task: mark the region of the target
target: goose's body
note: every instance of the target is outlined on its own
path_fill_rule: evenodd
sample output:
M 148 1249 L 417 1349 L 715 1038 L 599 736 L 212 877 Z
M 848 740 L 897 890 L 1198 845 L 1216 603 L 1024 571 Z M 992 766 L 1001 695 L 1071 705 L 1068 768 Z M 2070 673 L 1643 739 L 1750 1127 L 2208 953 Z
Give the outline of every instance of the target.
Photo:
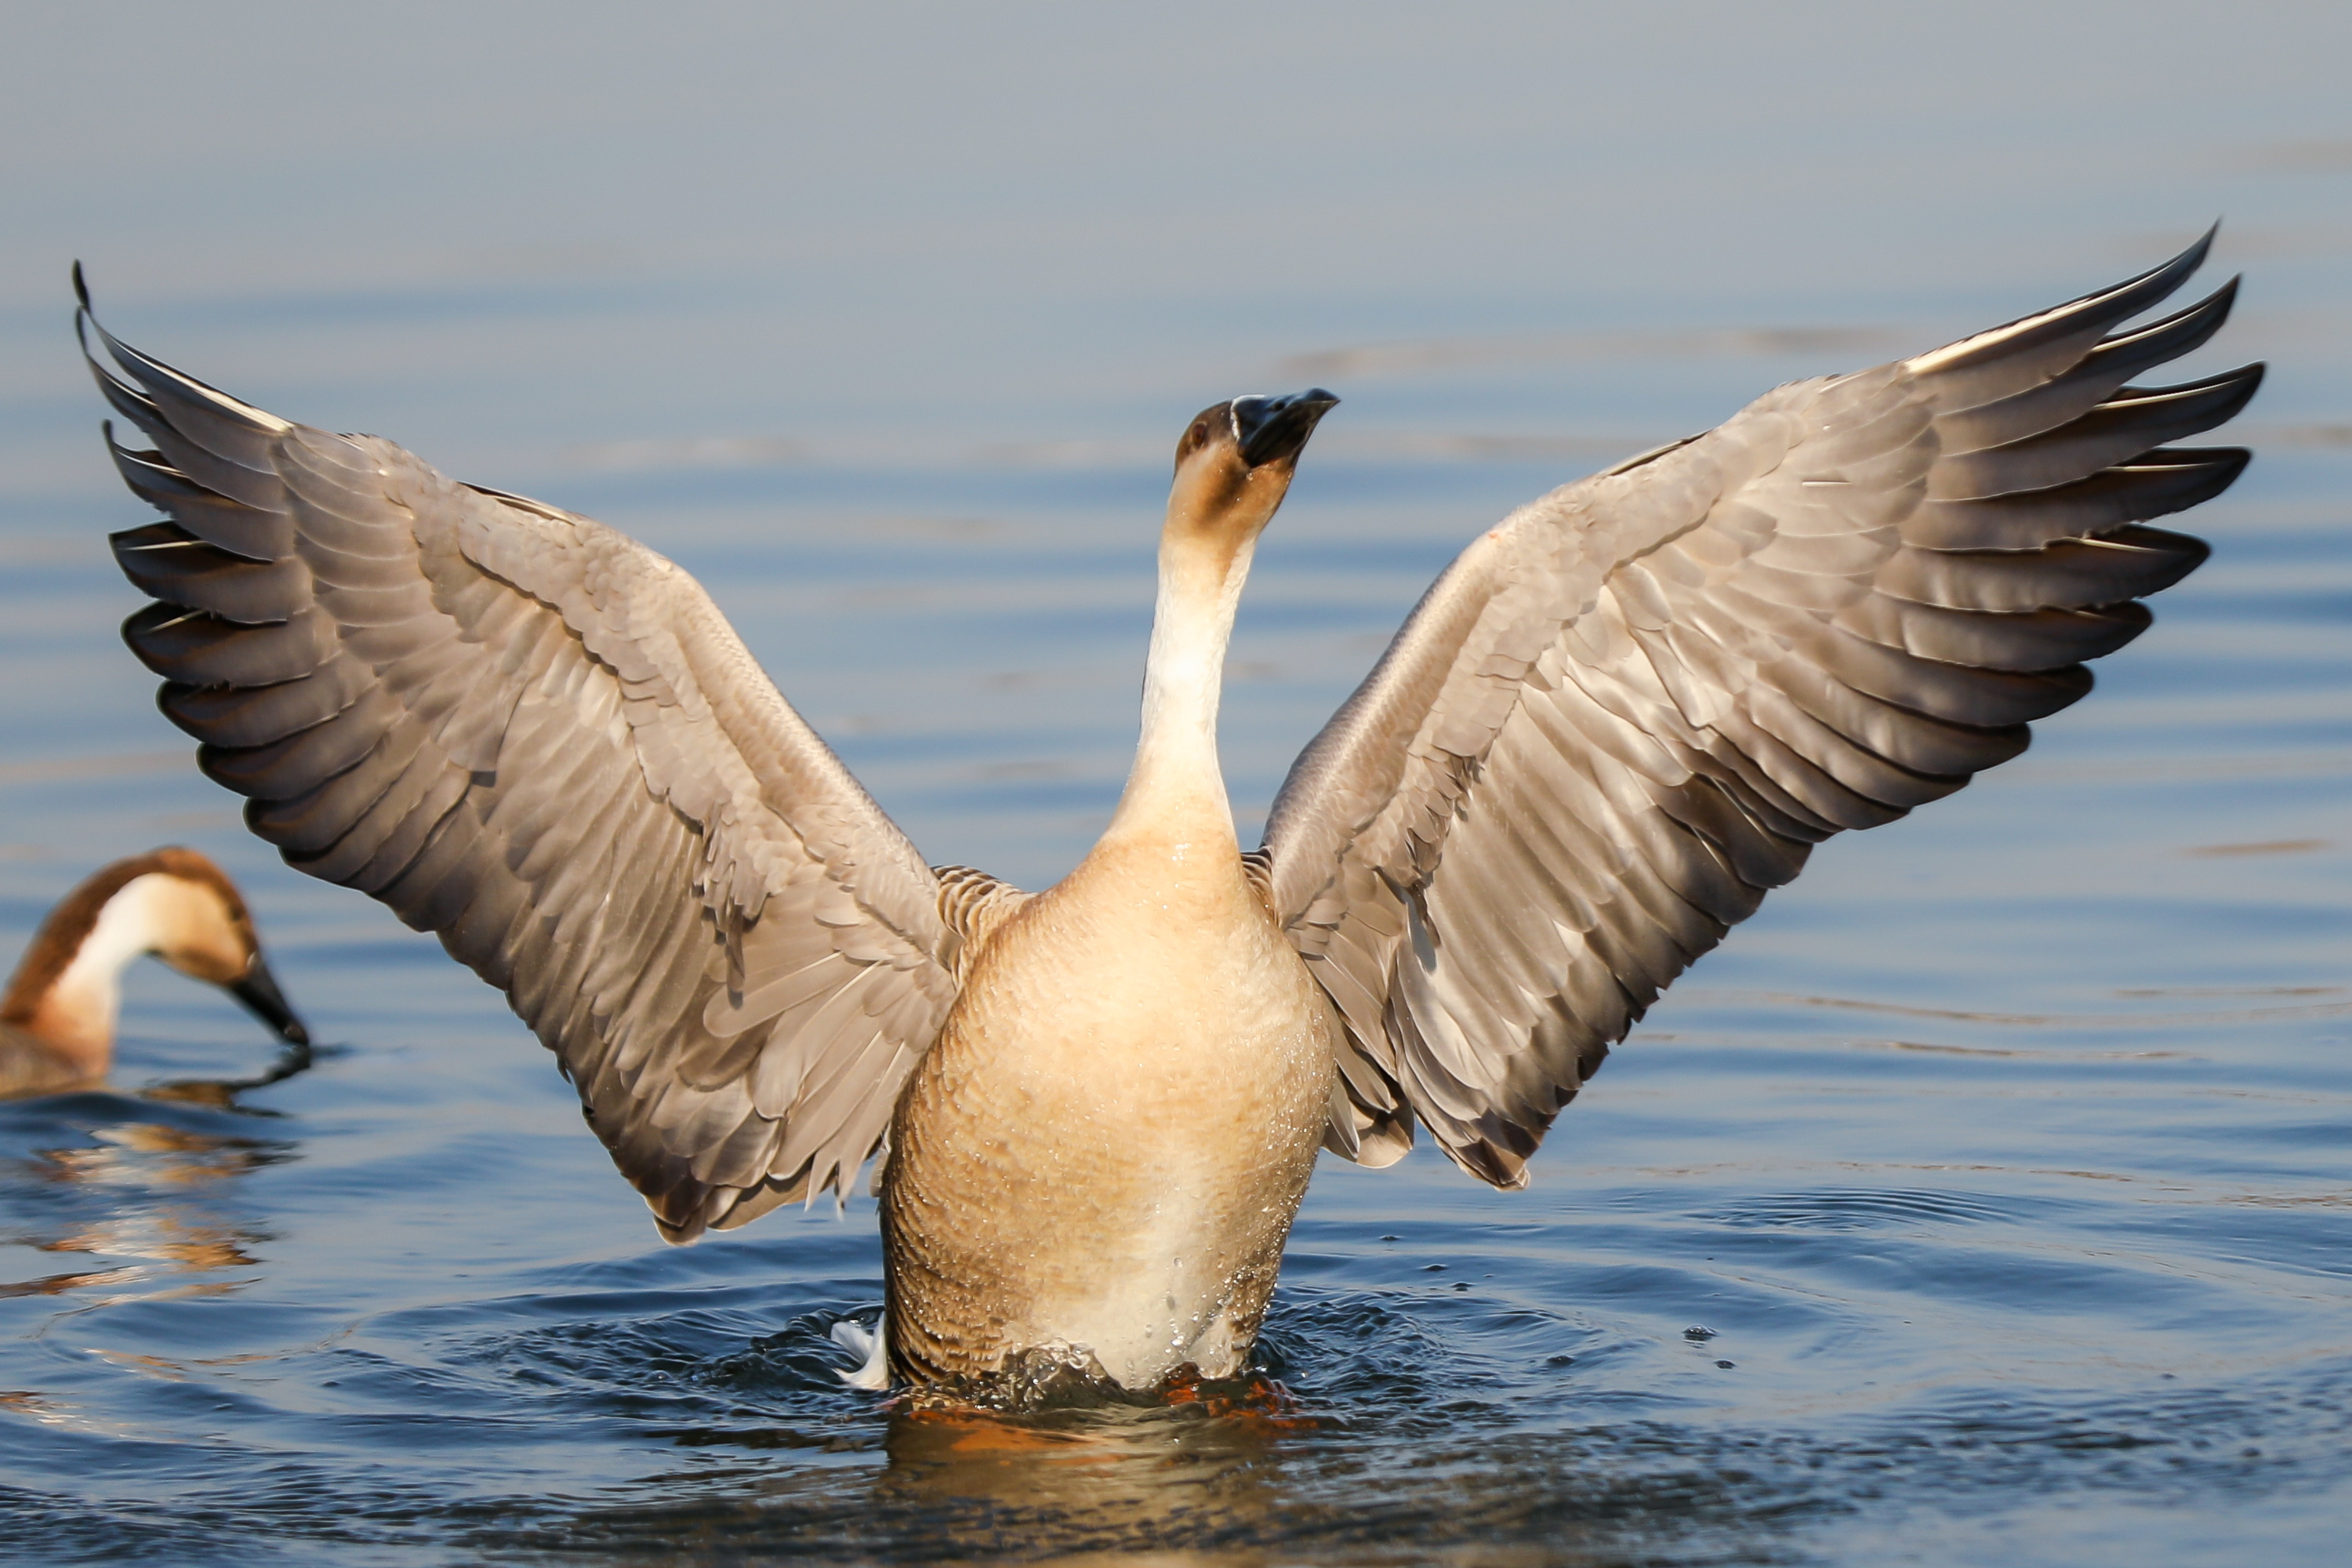
M 225 988 L 288 1042 L 306 1043 L 308 1035 L 285 1001 L 266 963 L 241 894 L 213 861 L 191 849 L 169 847 L 111 863 L 89 878 L 56 906 L 35 936 L 0 1000 L 0 1098 L 54 1093 L 102 1082 L 110 1066 L 122 972 L 136 958 L 153 953 L 177 971 Z
M 0 1021 L 0 1098 L 12 1099 L 54 1094 L 91 1086 L 104 1080 L 106 1061 L 92 1067 L 83 1053 L 59 1050 L 38 1033 Z
M 939 1035 L 898 1101 L 882 1193 L 893 1359 L 925 1380 L 983 1375 L 1028 1348 L 1089 1352 L 1122 1385 L 1146 1386 L 1187 1363 L 1213 1376 L 1234 1373 L 1254 1341 L 1328 1116 L 1340 1026 L 1243 862 L 1216 758 L 1215 729 L 1224 650 L 1255 541 L 1286 493 L 1297 452 L 1333 398 L 1316 391 L 1295 398 L 1244 400 L 1204 412 L 1181 447 L 1160 557 L 1160 585 L 1137 762 L 1111 826 L 1077 868 L 985 933 Z
M 1188 1361 L 1213 1376 L 1233 1373 L 1252 1343 L 1324 1131 L 1339 1028 L 1301 961 L 1244 876 L 1232 832 L 1204 813 L 1101 845 L 1075 873 L 1015 914 L 980 953 L 938 1040 L 918 1066 L 898 1107 L 882 1193 L 893 1357 L 918 1378 L 988 1373 L 1021 1349 L 1064 1346 L 1089 1351 L 1121 1384 L 1146 1387 Z
M 1887 822 L 2023 749 L 2027 726 L 2088 689 L 2084 666 L 2146 626 L 2137 601 L 2195 568 L 2202 544 L 2139 524 L 2226 489 L 2247 454 L 2158 446 L 2227 420 L 2253 392 L 2259 366 L 2172 388 L 2123 383 L 2204 342 L 2225 319 L 2235 284 L 2162 321 L 2117 330 L 2194 271 L 2204 243 L 2137 279 L 1906 362 L 1781 387 L 1711 432 L 1544 496 L 1476 540 L 1433 587 L 1366 682 L 1299 758 L 1252 857 L 1236 844 L 1214 750 L 1223 654 L 1252 552 L 1329 395 L 1239 399 L 1204 412 L 1179 446 L 1136 768 L 1105 837 L 1066 880 L 1033 898 L 975 871 L 929 868 L 772 688 L 690 577 L 609 529 L 536 501 L 452 483 L 391 443 L 292 426 L 107 339 L 100 386 L 156 449 L 115 452 L 127 480 L 173 519 L 115 536 L 123 569 L 159 601 L 124 628 L 213 776 L 252 798 L 247 820 L 301 869 L 369 890 L 505 991 L 575 1081 L 588 1120 L 675 1241 L 851 1182 L 881 1154 L 890 1372 L 919 1382 L 983 1378 L 1037 1349 L 1144 1385 L 1184 1366 L 1231 1373 L 1253 1341 L 1318 1145 L 1370 1165 L 1391 1163 L 1421 1126 L 1473 1174 L 1516 1187 L 1551 1120 L 1660 990 L 1838 830 Z

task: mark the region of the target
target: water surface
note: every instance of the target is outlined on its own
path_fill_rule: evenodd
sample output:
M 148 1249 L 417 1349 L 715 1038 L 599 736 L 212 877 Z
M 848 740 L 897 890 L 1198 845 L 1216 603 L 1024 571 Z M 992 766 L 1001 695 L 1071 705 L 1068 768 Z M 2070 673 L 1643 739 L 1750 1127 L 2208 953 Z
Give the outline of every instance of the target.
M 230 1097 L 162 1087 L 258 1076 L 271 1051 L 230 1004 L 151 966 L 134 973 L 114 1091 L 0 1106 L 0 1550 L 19 1560 L 276 1563 L 921 1561 L 1157 1552 L 1203 1562 L 2218 1563 L 2329 1560 L 2352 1502 L 2352 921 L 2346 894 L 2352 750 L 2352 132 L 2327 80 L 2347 41 L 2334 14 L 2255 7 L 2237 32 L 2148 6 L 1982 7 L 1966 35 L 1831 7 L 1787 26 L 1500 9 L 1438 37 L 1404 11 L 1196 12 L 1172 33 L 1069 12 L 891 11 L 852 24 L 724 10 L 656 37 L 582 9 L 553 31 L 423 9 L 410 26 L 157 18 L 130 45 L 58 11 L 16 48 L 5 174 L 19 221 L 0 247 L 0 931 L 14 949 L 57 896 L 104 858 L 176 840 L 217 855 L 251 892 L 283 983 L 328 1047 L 308 1072 Z M 1289 1410 L 1070 1413 L 1013 1428 L 904 1420 L 838 1384 L 828 1325 L 879 1305 L 872 1205 L 780 1215 L 685 1250 L 662 1247 L 542 1052 L 488 991 L 373 903 L 285 870 L 201 777 L 112 628 L 135 605 L 101 539 L 143 517 L 107 468 L 65 320 L 64 262 L 82 254 L 120 333 L 286 416 L 399 438 L 452 472 L 600 515 L 698 573 L 779 681 L 929 855 L 1045 885 L 1106 820 L 1131 746 L 1167 449 L 1194 408 L 1235 392 L 1325 381 L 1343 395 L 1259 556 L 1231 663 L 1224 752 L 1245 839 L 1292 757 L 1459 544 L 1520 500 L 1727 413 L 1770 384 L 1919 348 L 2137 270 L 2227 209 L 2215 270 L 2249 273 L 2242 318 L 2181 376 L 2266 356 L 2274 374 L 2240 429 L 2260 461 L 2189 523 L 2216 552 L 2027 756 L 1910 821 L 1840 841 L 1672 991 L 1558 1125 L 1523 1194 L 1493 1194 L 1424 1151 L 1384 1173 L 1325 1162 L 1296 1231 L 1263 1348 Z

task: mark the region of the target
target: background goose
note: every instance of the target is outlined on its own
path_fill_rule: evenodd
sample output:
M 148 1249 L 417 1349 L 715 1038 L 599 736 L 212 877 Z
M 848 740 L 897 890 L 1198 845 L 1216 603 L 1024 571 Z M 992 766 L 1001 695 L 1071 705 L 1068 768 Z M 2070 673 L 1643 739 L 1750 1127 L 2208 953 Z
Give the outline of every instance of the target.
M 50 1093 L 102 1081 L 110 1067 L 123 970 L 136 958 L 152 952 L 178 972 L 223 987 L 289 1044 L 308 1045 L 309 1034 L 282 994 L 265 960 L 243 897 L 212 860 L 191 848 L 166 847 L 111 863 L 83 881 L 51 910 L 29 944 L 0 1000 L 0 1097 Z
M 1838 829 L 1885 823 L 2024 748 L 2027 726 L 2089 689 L 2084 667 L 2148 624 L 2137 601 L 2194 569 L 2205 547 L 2140 522 L 2219 494 L 2244 466 L 2243 450 L 2161 447 L 2234 416 L 2259 382 L 2258 366 L 2174 388 L 2129 388 L 2128 378 L 2199 346 L 2226 317 L 2234 285 L 2169 318 L 2119 331 L 2196 269 L 2205 241 L 2142 278 L 1914 359 L 1778 389 L 1715 430 L 1540 498 L 1474 542 L 1433 586 L 1370 676 L 1293 768 L 1257 853 L 1240 858 L 1213 782 L 1216 662 L 1249 552 L 1295 458 L 1248 458 L 1259 422 L 1315 400 L 1220 405 L 1188 432 L 1164 540 L 1146 732 L 1128 800 L 1181 804 L 1118 824 L 1069 881 L 1034 901 L 975 871 L 930 869 L 764 678 L 692 579 L 607 528 L 538 502 L 449 481 L 388 442 L 291 426 L 101 336 L 117 366 L 100 384 L 155 448 L 115 451 L 127 481 L 173 520 L 114 536 L 125 572 L 160 601 L 124 628 L 212 777 L 251 797 L 247 820 L 301 870 L 370 891 L 495 984 L 563 1062 L 600 1136 L 675 1240 L 848 1183 L 886 1140 L 893 1362 L 916 1378 L 991 1370 L 1012 1351 L 1062 1340 L 1134 1383 L 1191 1358 L 1218 1373 L 1246 1349 L 1315 1142 L 1374 1165 L 1401 1156 L 1418 1121 L 1465 1169 L 1513 1186 L 1553 1118 L 1656 994 Z M 1208 1013 L 1275 1005 L 1234 1035 L 1280 1048 L 1267 1099 L 1237 1096 L 1141 1039 L 1070 1030 L 1053 1058 L 1113 1091 L 1090 1101 L 989 1075 L 1016 1047 L 1004 1024 L 1083 1017 L 1106 978 L 1204 1008 L 1172 1033 L 1209 1041 Z M 1177 1255 L 1112 1290 L 1086 1251 L 1119 1258 L 1213 1211 L 1213 1267 Z M 1065 1221 L 992 1246 L 999 1193 L 1021 1184 L 1069 1201 Z M 1173 889 L 1175 941 L 1159 944 L 1147 905 Z M 1129 925 L 1055 981 L 1113 912 Z M 1223 553 L 1212 594 L 1181 580 Z

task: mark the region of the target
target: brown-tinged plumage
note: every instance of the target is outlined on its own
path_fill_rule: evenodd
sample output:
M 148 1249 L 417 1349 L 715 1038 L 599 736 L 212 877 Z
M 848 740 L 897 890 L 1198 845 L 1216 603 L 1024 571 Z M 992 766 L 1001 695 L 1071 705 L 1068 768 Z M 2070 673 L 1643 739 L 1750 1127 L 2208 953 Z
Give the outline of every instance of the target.
M 1256 538 L 1286 495 L 1299 448 L 1333 398 L 1318 392 L 1219 405 L 1198 417 L 1181 447 L 1160 556 L 1160 586 L 1137 761 L 1111 825 L 1077 868 L 1007 916 L 965 968 L 957 998 L 897 1104 L 881 1195 L 891 1358 L 908 1377 L 937 1382 L 991 1373 L 1018 1352 L 1052 1346 L 1084 1352 L 1123 1385 L 1145 1385 L 1187 1362 L 1215 1376 L 1235 1372 L 1255 1339 L 1330 1108 L 1339 1023 L 1243 861 L 1216 762 L 1215 730 L 1224 651 Z
M 83 881 L 51 910 L 29 944 L 0 1000 L 0 1096 L 16 1097 L 56 1092 L 101 1082 L 110 1069 L 122 970 L 136 958 L 152 953 L 175 970 L 227 990 L 289 1043 L 307 1043 L 307 1033 L 284 999 L 267 963 L 241 893 L 212 860 L 193 849 L 166 847 L 111 863 Z
M 542 503 L 449 481 L 390 442 L 289 425 L 107 338 L 100 387 L 155 447 L 114 452 L 127 481 L 171 518 L 114 537 L 123 569 L 159 602 L 124 627 L 211 775 L 249 797 L 248 823 L 303 870 L 370 891 L 504 991 L 573 1079 L 591 1123 L 676 1241 L 851 1182 L 882 1152 L 891 1368 L 919 1382 L 990 1374 L 1024 1350 L 1092 1359 L 1124 1384 L 1238 1365 L 1255 1331 L 1317 1144 L 1372 1165 L 1394 1161 L 1420 1125 L 1475 1175 L 1516 1187 L 1549 1123 L 1656 994 L 1838 830 L 1885 823 L 2024 749 L 2028 726 L 2088 690 L 2084 668 L 2148 624 L 2137 602 L 2194 569 L 2205 546 L 2144 523 L 2225 489 L 2248 454 L 2162 445 L 2227 421 L 2255 390 L 2259 366 L 2168 388 L 2126 382 L 2201 344 L 2224 321 L 2235 289 L 2132 329 L 2200 265 L 2210 237 L 2141 278 L 1914 359 L 1780 387 L 1714 430 L 1550 493 L 1475 541 L 1430 590 L 1370 676 L 1299 759 L 1252 855 L 1234 844 L 1213 742 L 1222 654 L 1251 552 L 1328 395 L 1239 399 L 1204 412 L 1179 447 L 1136 770 L 1105 837 L 1066 879 L 1033 899 L 972 870 L 929 868 L 771 685 L 689 576 L 609 529 Z

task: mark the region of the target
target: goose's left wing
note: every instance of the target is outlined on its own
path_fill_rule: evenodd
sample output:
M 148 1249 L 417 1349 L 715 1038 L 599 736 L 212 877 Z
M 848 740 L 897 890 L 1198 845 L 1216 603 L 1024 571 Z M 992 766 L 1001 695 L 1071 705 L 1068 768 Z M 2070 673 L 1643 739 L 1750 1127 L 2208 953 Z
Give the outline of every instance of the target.
M 2247 462 L 2244 450 L 2162 447 L 2232 417 L 2255 390 L 2261 366 L 2177 386 L 2129 387 L 2130 377 L 2198 347 L 2225 319 L 2236 284 L 2161 321 L 2114 331 L 2173 291 L 2202 260 L 2210 234 L 2178 258 L 2126 283 L 1905 362 L 1779 388 L 1714 431 L 1538 499 L 1471 545 L 1430 590 L 1370 677 L 1300 757 L 1273 806 L 1265 842 L 1276 911 L 1344 1020 L 1349 1037 L 1326 1145 L 1369 1164 L 1401 1156 L 1417 1114 L 1455 1162 L 1494 1184 L 1516 1187 L 1552 1119 L 1665 985 L 1802 867 L 1814 842 L 1894 819 L 2026 748 L 2029 723 L 2077 700 L 2092 685 L 2083 662 L 2121 647 L 2150 621 L 2137 599 L 2178 581 L 2206 555 L 2199 541 L 2138 524 L 2219 494 Z

